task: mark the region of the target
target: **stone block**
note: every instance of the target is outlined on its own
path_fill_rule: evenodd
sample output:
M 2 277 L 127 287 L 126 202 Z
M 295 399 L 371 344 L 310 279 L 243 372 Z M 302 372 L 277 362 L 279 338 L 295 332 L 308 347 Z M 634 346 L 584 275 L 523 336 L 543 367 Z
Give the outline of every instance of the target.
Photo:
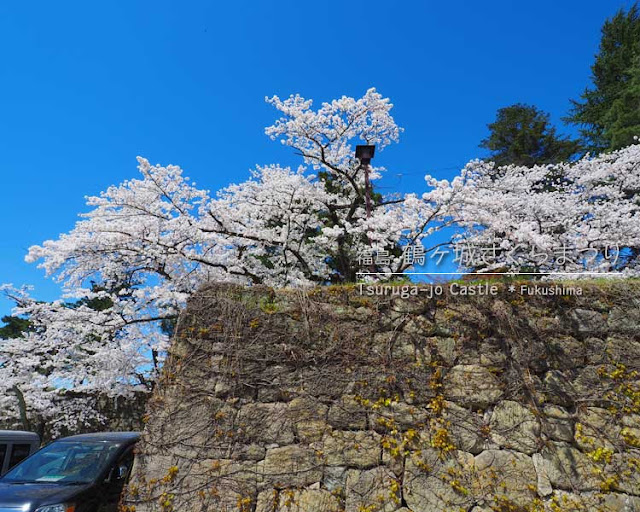
M 345 466 L 357 468 L 367 468 L 375 466 L 381 463 L 381 436 L 375 432 L 367 431 L 334 431 L 325 435 L 322 442 L 312 443 L 312 447 L 317 451 L 322 453 L 325 464 L 329 466 Z
M 329 408 L 328 417 L 328 422 L 333 428 L 340 429 L 364 430 L 367 425 L 367 409 L 357 401 L 353 395 L 345 395 Z
M 532 454 L 537 448 L 539 444 L 540 426 L 539 422 L 531 410 L 517 402 L 509 400 L 505 400 L 498 403 L 494 408 L 489 425 L 490 426 L 491 438 L 494 443 L 502 447 L 528 454 Z
M 361 512 L 371 506 L 375 506 L 374 510 L 377 512 L 395 512 L 400 506 L 400 489 L 395 476 L 387 469 L 383 467 L 379 467 L 369 470 L 349 470 L 347 475 L 346 486 L 345 512 Z M 397 495 L 392 491 L 397 488 Z M 392 498 L 396 495 L 397 501 Z
M 301 445 L 291 445 L 282 447 L 267 449 L 264 460 L 257 463 L 257 471 L 261 476 L 266 486 L 276 486 L 280 488 L 311 485 L 322 480 L 322 459 L 312 448 Z
M 495 403 L 501 396 L 503 391 L 499 379 L 486 368 L 479 365 L 459 365 L 452 368 L 447 374 L 444 380 L 444 393 L 446 398 L 463 406 L 468 406 L 483 409 L 489 405 Z
M 289 407 L 284 403 L 250 403 L 242 406 L 237 416 L 237 438 L 243 441 L 253 441 L 258 439 L 265 444 L 272 444 L 285 445 L 293 443 L 295 438 L 294 436 L 293 425 L 287 412 Z

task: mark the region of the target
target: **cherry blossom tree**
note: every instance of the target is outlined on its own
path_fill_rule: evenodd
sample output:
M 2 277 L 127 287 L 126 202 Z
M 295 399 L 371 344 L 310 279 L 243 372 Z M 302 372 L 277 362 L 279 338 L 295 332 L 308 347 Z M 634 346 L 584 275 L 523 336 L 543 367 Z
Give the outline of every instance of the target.
M 588 155 L 577 162 L 533 167 L 508 166 L 495 169 L 493 163 L 480 161 L 470 162 L 463 171 L 473 185 L 473 194 L 467 197 L 462 208 L 457 211 L 457 223 L 465 228 L 455 241 L 460 253 L 480 248 L 496 247 L 492 261 L 480 262 L 486 271 L 498 268 L 519 271 L 565 273 L 569 275 L 592 273 L 618 273 L 631 276 L 640 273 L 640 145 L 636 144 L 614 152 L 592 157 Z
M 402 246 L 422 243 L 429 235 L 452 224 L 467 187 L 463 178 L 447 182 L 432 182 L 433 190 L 422 197 L 415 195 L 384 197 L 374 192 L 370 212 L 366 207 L 366 183 L 363 166 L 353 158 L 356 143 L 375 144 L 378 152 L 399 139 L 400 130 L 389 113 L 393 105 L 372 88 L 360 99 L 343 97 L 312 110 L 312 102 L 295 95 L 283 101 L 277 97 L 267 99 L 282 115 L 265 133 L 295 151 L 303 160 L 297 170 L 274 165 L 255 168 L 247 181 L 226 187 L 214 195 L 192 183 L 178 166 L 151 165 L 146 159 L 138 158 L 140 177 L 111 187 L 98 196 L 86 198 L 90 209 L 69 233 L 30 248 L 26 260 L 37 264 L 64 286 L 65 300 L 41 304 L 24 292 L 11 291 L 19 299 L 16 313 L 27 316 L 35 328 L 16 343 L 4 343 L 6 384 L 21 391 L 29 408 L 43 412 L 66 390 L 104 391 L 117 395 L 152 386 L 167 345 L 169 326 L 190 294 L 201 284 L 213 280 L 281 286 L 355 282 L 362 267 L 359 257 L 364 251 L 385 251 L 385 259 L 363 269 L 399 274 L 411 266 L 402 258 Z M 372 183 L 382 177 L 384 168 L 369 168 Z M 38 377 L 29 381 L 29 372 Z M 105 307 L 90 307 L 97 302 Z
M 147 332 L 141 323 L 126 324 L 118 314 L 118 310 L 107 306 L 111 301 L 106 293 L 93 293 L 79 301 L 69 302 L 58 300 L 51 303 L 35 302 L 25 289 L 19 290 L 4 285 L 4 291 L 17 302 L 15 313 L 28 315 L 32 327 L 20 337 L 4 340 L 0 345 L 0 360 L 2 420 L 9 423 L 19 417 L 21 428 L 38 430 L 42 434 L 45 430 L 54 435 L 64 431 L 72 431 L 104 419 L 95 405 L 100 397 L 117 396 L 133 397 L 134 392 L 150 390 L 148 355 L 155 354 L 150 342 L 145 344 Z M 156 352 L 153 363 L 158 364 Z M 96 306 L 106 300 L 102 307 Z

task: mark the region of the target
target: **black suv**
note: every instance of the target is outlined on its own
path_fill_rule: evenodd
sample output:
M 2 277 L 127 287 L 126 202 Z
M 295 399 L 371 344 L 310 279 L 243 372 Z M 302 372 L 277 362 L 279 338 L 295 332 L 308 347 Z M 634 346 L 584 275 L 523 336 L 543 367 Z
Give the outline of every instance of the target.
M 121 491 L 129 476 L 134 458 L 133 448 L 141 435 L 134 432 L 110 432 L 104 433 L 76 435 L 58 440 L 42 448 L 9 471 L 4 477 L 0 478 L 0 512 L 116 512 Z

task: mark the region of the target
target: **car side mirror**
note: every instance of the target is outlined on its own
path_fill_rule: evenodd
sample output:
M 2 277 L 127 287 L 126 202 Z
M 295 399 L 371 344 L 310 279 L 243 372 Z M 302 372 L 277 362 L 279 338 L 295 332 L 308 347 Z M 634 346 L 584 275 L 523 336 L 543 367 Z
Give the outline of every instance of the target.
M 118 466 L 111 469 L 106 479 L 105 478 L 105 483 L 110 483 L 120 481 L 126 478 L 128 470 L 128 466 L 123 464 Z
M 125 478 L 126 478 L 128 471 L 128 466 L 123 464 L 124 465 L 119 465 L 116 470 L 115 476 L 116 480 L 121 480 Z
M 122 464 L 118 466 L 118 470 L 116 472 L 116 478 L 119 480 L 126 478 L 128 473 L 129 473 L 129 468 L 126 464 Z

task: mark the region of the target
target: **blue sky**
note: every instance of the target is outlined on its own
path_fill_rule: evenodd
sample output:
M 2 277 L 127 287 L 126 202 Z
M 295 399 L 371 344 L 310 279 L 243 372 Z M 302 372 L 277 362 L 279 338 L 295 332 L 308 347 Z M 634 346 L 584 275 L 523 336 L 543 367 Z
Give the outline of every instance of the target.
M 263 128 L 273 122 L 276 112 L 263 101 L 265 96 L 299 93 L 320 103 L 343 95 L 360 96 L 372 85 L 394 102 L 394 118 L 405 129 L 400 143 L 376 155 L 375 164 L 388 167 L 383 191 L 425 191 L 424 174 L 450 178 L 469 159 L 484 155 L 477 147 L 498 108 L 518 102 L 532 103 L 551 113 L 556 123 L 589 82 L 590 70 L 604 20 L 632 1 L 614 0 L 461 1 L 387 2 L 374 1 L 183 2 L 155 1 L 70 2 L 0 2 L 0 43 L 4 49 L 0 71 L 0 161 L 1 191 L 0 283 L 34 284 L 37 297 L 50 301 L 60 290 L 34 265 L 23 262 L 28 247 L 70 230 L 85 207 L 83 198 L 137 175 L 135 156 L 146 156 L 152 163 L 179 164 L 200 186 L 213 190 L 245 179 L 256 164 L 298 164 L 290 150 L 266 138 Z M 0 315 L 10 312 L 11 303 L 0 298 Z

